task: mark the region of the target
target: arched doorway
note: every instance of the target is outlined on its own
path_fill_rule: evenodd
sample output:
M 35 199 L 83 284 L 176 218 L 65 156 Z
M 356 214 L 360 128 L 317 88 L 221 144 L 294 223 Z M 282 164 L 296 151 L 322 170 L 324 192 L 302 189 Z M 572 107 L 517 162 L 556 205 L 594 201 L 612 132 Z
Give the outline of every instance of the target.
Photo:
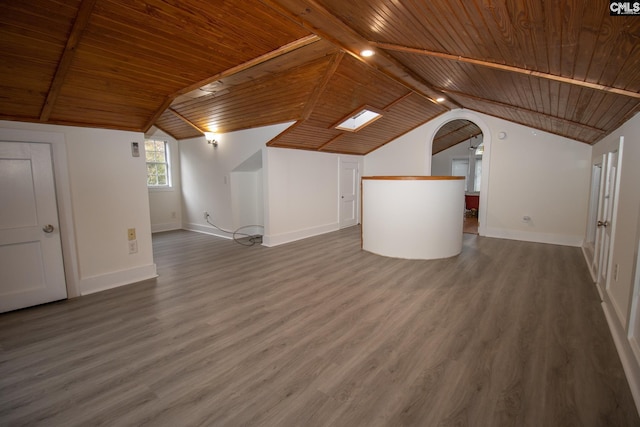
M 470 112 L 463 110 L 454 110 L 440 117 L 429 139 L 429 157 L 431 175 L 461 175 L 466 177 L 466 192 L 465 203 L 467 210 L 464 223 L 471 225 L 464 231 L 485 235 L 488 192 L 490 149 L 491 137 L 490 130 L 481 118 Z

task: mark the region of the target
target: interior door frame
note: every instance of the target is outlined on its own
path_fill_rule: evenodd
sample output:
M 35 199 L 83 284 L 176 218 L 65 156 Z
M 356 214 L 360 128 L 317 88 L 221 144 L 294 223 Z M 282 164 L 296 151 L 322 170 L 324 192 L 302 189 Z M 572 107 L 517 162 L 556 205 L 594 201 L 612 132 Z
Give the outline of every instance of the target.
M 63 260 L 68 298 L 80 296 L 79 287 L 78 262 L 75 241 L 75 234 L 71 198 L 71 191 L 67 159 L 66 140 L 63 133 L 4 128 L 0 128 L 0 142 L 42 143 L 51 145 L 51 153 L 59 221 Z
M 602 230 L 602 235 L 609 233 L 608 247 L 603 247 L 599 255 L 600 259 L 598 263 L 596 286 L 599 292 L 608 294 L 613 274 L 613 260 L 611 251 L 615 244 L 615 237 L 617 225 L 620 186 L 622 155 L 623 157 L 624 137 L 620 137 L 619 142 L 616 148 L 609 151 L 603 155 L 603 181 L 601 190 L 603 197 L 607 194 L 610 176 L 611 162 L 610 160 L 612 153 L 616 153 L 616 159 L 614 183 L 610 200 L 608 201 L 607 212 L 605 212 L 606 218 L 600 218 L 601 212 L 598 213 L 598 220 L 604 220 L 611 219 L 609 226 Z M 606 269 L 603 276 L 602 269 Z M 606 250 L 606 261 L 605 257 L 604 250 Z M 601 295 L 603 300 L 605 300 L 604 295 Z
M 358 159 L 344 156 L 339 156 L 338 165 L 338 220 L 339 228 L 345 228 L 342 219 L 342 211 L 343 207 L 342 198 L 343 163 L 352 163 L 356 165 L 355 173 L 356 171 L 355 193 L 354 197 L 356 225 L 361 223 L 360 210 L 361 210 L 360 185 L 362 165 Z
M 596 255 L 597 251 L 596 242 L 598 234 L 598 229 L 596 226 L 598 219 L 600 204 L 602 181 L 604 162 L 602 158 L 592 163 L 591 183 L 586 234 L 583 246 L 585 257 L 588 261 L 588 265 L 594 284 L 597 280 L 597 264 Z
M 482 166 L 479 207 L 478 212 L 478 235 L 482 236 L 486 236 L 488 231 L 487 222 L 489 207 L 488 201 L 490 197 L 490 173 L 492 146 L 492 136 L 491 129 L 479 115 L 467 110 L 452 110 L 441 115 L 432 120 L 433 127 L 427 136 L 425 149 L 424 170 L 424 175 L 431 175 L 433 140 L 436 134 L 441 127 L 452 120 L 460 119 L 472 121 L 479 127 L 483 135 L 483 139 L 484 151 L 482 157 Z

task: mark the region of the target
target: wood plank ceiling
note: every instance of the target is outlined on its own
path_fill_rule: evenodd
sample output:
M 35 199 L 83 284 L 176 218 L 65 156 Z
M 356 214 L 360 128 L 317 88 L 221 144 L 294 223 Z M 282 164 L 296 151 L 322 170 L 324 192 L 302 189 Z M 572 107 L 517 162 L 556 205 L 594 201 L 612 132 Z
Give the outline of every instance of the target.
M 608 3 L 577 0 L 558 2 L 526 2 L 515 0 L 398 1 L 394 0 L 185 0 L 180 2 L 165 0 L 0 0 L 0 119 L 144 131 L 155 125 L 180 140 L 201 135 L 203 131 L 227 132 L 289 121 L 297 122 L 267 145 L 338 153 L 365 154 L 453 108 L 466 108 L 592 144 L 640 111 L 640 18 L 609 16 Z M 366 106 L 383 116 L 358 132 L 337 131 L 335 124 Z M 359 56 L 364 47 L 377 52 L 370 59 Z

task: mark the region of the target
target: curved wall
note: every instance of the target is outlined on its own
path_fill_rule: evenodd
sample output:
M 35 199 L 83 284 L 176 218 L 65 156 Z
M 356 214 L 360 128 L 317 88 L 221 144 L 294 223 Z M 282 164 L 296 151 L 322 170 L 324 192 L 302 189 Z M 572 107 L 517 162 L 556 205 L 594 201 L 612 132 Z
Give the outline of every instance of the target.
M 363 249 L 376 254 L 390 257 L 410 259 L 436 259 L 454 256 L 460 253 L 462 248 L 462 226 L 464 211 L 464 177 L 440 177 L 424 176 L 406 177 L 394 176 L 392 177 L 362 177 L 362 245 Z

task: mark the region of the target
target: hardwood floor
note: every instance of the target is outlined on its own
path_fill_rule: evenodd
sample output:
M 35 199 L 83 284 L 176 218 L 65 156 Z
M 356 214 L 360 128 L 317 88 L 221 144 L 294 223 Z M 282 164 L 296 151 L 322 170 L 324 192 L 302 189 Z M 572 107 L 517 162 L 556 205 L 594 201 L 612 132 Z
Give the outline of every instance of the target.
M 479 222 L 478 217 L 476 216 L 465 216 L 463 220 L 463 233 L 472 234 L 478 234 Z
M 92 425 L 357 426 L 639 426 L 640 422 L 583 256 L 576 248 L 486 238 L 465 234 L 463 252 L 458 257 L 433 261 L 411 261 L 381 257 L 359 250 L 359 227 L 352 228 L 273 248 L 243 246 L 211 236 L 182 231 L 154 235 L 155 256 L 160 278 L 71 300 L 0 315 L 0 425 L 83 426 Z

